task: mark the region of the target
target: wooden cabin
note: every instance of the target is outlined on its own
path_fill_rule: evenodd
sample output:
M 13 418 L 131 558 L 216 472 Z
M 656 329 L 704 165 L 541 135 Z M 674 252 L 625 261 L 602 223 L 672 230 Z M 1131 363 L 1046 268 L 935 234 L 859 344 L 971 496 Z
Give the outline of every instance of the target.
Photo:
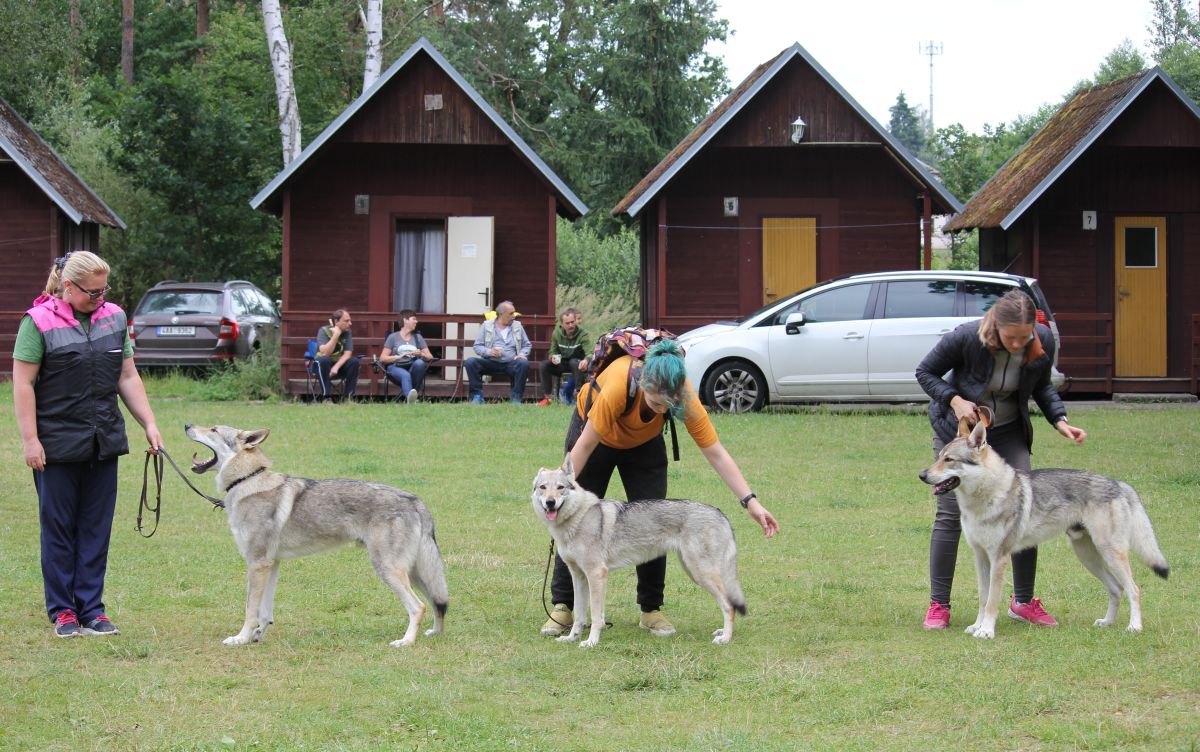
M 616 205 L 612 213 L 640 219 L 643 322 L 679 333 L 719 318 L 737 317 L 825 279 L 861 272 L 930 267 L 932 216 L 960 211 L 961 203 L 910 153 L 877 122 L 797 43 L 757 68 Z
M 282 376 L 286 392 L 305 391 L 303 350 L 334 309 L 345 307 L 353 313 L 355 352 L 377 355 L 400 310 L 410 307 L 419 313 L 423 332 L 448 372 L 431 372 L 426 391 L 432 396 L 466 396 L 459 379 L 463 339 L 473 339 L 471 324 L 502 300 L 513 300 L 534 340 L 548 342 L 555 320 L 556 216 L 575 220 L 588 208 L 426 39 L 415 43 L 250 202 L 283 218 L 282 276 Z M 378 375 L 363 367 L 362 373 L 378 392 Z
M 963 211 L 946 226 L 946 231 L 980 229 L 980 268 L 1037 276 L 1055 314 L 1062 339 L 1059 367 L 1067 375 L 1067 392 L 1196 393 L 1200 350 L 1200 215 L 1200 109 L 1166 73 L 1158 68 L 1077 92 L 969 201 Z
M 0 268 L 0 318 L 9 323 L 0 328 L 0 349 L 11 355 L 20 318 L 43 289 L 53 260 L 69 251 L 80 250 L 98 251 L 100 225 L 125 229 L 124 223 L 54 151 L 5 100 L 0 99 Z M 11 377 L 11 357 L 0 363 L 0 377 Z

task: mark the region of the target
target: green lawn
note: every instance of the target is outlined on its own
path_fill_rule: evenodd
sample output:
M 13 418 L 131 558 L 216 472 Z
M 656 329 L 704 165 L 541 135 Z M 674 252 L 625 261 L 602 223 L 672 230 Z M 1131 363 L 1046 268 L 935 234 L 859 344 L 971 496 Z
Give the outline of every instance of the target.
M 105 602 L 123 633 L 110 639 L 55 640 L 43 612 L 35 493 L 15 429 L 9 386 L 0 387 L 0 568 L 0 660 L 8 698 L 0 704 L 0 750 L 463 750 L 1130 749 L 1190 750 L 1200 745 L 1200 587 L 1197 583 L 1200 413 L 1196 408 L 1075 407 L 1071 418 L 1092 434 L 1085 447 L 1075 447 L 1038 422 L 1034 465 L 1079 467 L 1125 478 L 1142 492 L 1173 573 L 1167 582 L 1134 565 L 1144 595 L 1145 633 L 1090 627 L 1106 606 L 1103 590 L 1075 560 L 1064 540 L 1044 544 L 1037 593 L 1063 626 L 1039 630 L 1002 618 L 996 641 L 977 641 L 961 631 L 974 617 L 976 592 L 969 548 L 962 544 L 951 630 L 928 634 L 919 628 L 928 601 L 927 554 L 933 499 L 915 474 L 931 461 L 928 421 L 916 411 L 843 413 L 817 409 L 714 418 L 723 441 L 783 528 L 776 540 L 765 540 L 688 440 L 671 469 L 671 493 L 714 503 L 732 517 L 740 548 L 740 574 L 749 609 L 729 647 L 709 644 L 720 618 L 711 600 L 671 562 L 666 611 L 680 632 L 663 640 L 638 629 L 632 570 L 613 576 L 608 614 L 614 625 L 589 652 L 539 636 L 548 536 L 529 506 L 529 486 L 537 467 L 559 463 L 568 411 L 504 405 L 331 405 L 222 403 L 151 397 L 169 448 L 182 463 L 194 449 L 181 432 L 184 422 L 272 428 L 265 449 L 279 470 L 314 477 L 345 476 L 391 483 L 422 495 L 434 513 L 452 592 L 446 634 L 404 650 L 387 647 L 404 629 L 404 611 L 355 548 L 283 564 L 274 624 L 261 644 L 230 649 L 220 641 L 238 630 L 244 605 L 244 568 L 223 518 L 173 476 L 167 479 L 161 528 L 148 540 L 133 532 L 143 455 L 124 459 Z M 131 420 L 134 447 L 145 442 Z M 212 493 L 211 475 L 198 483 Z

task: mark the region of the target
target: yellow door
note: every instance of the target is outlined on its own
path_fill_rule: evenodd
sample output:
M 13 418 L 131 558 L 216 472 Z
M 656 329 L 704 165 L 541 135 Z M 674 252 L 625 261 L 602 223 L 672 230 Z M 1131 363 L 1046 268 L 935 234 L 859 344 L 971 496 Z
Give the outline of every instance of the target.
M 1166 320 L 1166 223 L 1164 217 L 1118 217 L 1115 221 L 1115 376 L 1120 377 L 1165 377 L 1167 373 Z
M 816 219 L 811 218 L 763 218 L 763 305 L 816 284 Z

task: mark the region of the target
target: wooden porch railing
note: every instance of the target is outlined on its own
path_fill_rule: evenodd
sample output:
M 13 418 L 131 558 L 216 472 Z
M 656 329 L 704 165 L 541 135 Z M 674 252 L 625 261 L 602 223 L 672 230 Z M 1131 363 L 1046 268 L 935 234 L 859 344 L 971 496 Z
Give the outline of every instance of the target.
M 1190 384 L 1190 391 L 1194 394 L 1200 395 L 1200 314 L 1193 314 L 1191 324 L 1191 344 L 1190 373 L 1191 377 Z
M 467 337 L 463 334 L 466 325 L 483 323 L 482 317 L 474 315 L 418 314 L 422 329 L 428 330 L 430 324 L 440 325 L 441 336 L 424 336 L 429 347 L 437 359 L 426 379 L 426 395 L 433 397 L 466 396 L 465 377 L 462 367 L 464 360 L 474 355 L 473 349 L 474 335 Z M 280 366 L 282 387 L 285 394 L 304 395 L 308 392 L 304 355 L 308 339 L 315 337 L 320 327 L 328 323 L 328 311 L 286 310 L 282 316 Z M 363 397 L 383 395 L 383 375 L 369 367 L 370 360 L 380 354 L 387 336 L 398 326 L 397 314 L 393 312 L 360 312 L 351 310 L 354 352 L 364 357 L 360 371 L 358 394 Z M 526 396 L 537 395 L 538 366 L 547 354 L 556 319 L 554 315 L 521 315 L 520 320 L 533 345 Z M 485 386 L 488 397 L 508 395 L 508 383 Z
M 1061 340 L 1058 366 L 1068 379 L 1068 383 L 1101 383 L 1106 394 L 1112 394 L 1112 382 L 1115 371 L 1114 340 L 1114 318 L 1112 313 L 1054 313 Z M 1103 376 L 1083 375 L 1081 371 L 1093 373 L 1102 370 Z

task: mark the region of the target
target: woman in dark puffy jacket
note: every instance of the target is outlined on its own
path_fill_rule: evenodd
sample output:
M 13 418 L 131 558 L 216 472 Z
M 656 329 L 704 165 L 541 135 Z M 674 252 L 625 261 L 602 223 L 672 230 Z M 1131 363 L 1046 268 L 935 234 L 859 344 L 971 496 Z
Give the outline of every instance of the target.
M 956 435 L 960 418 L 976 419 L 978 405 L 990 408 L 995 418 L 988 432 L 988 445 L 1017 470 L 1029 472 L 1033 433 L 1028 404 L 1032 397 L 1050 424 L 1063 436 L 1081 445 L 1088 436 L 1084 430 L 1069 424 L 1066 411 L 1050 379 L 1056 344 L 1048 327 L 1037 323 L 1034 301 L 1021 290 L 1012 290 L 997 301 L 981 320 L 962 324 L 940 340 L 916 368 L 916 378 L 931 399 L 929 411 L 935 457 Z M 927 629 L 944 629 L 949 625 L 951 589 L 961 531 L 959 507 L 954 493 L 939 495 L 930 546 L 931 601 L 923 626 Z M 1058 625 L 1033 597 L 1037 556 L 1035 547 L 1012 555 L 1014 594 L 1008 609 L 1009 617 L 1040 626 Z

